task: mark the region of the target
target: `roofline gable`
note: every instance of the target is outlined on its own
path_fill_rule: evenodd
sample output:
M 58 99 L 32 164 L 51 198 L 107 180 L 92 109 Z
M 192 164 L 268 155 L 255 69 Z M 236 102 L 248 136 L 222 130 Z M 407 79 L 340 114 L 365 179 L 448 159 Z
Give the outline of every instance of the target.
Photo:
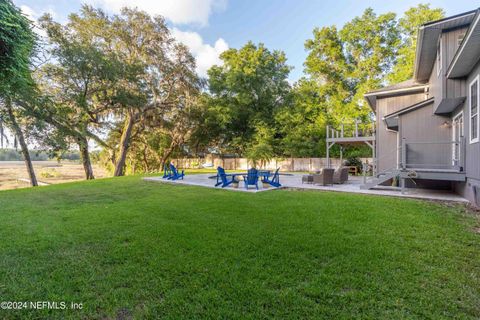
M 478 9 L 466 12 L 435 21 L 429 22 L 419 27 L 417 41 L 414 69 L 414 80 L 421 83 L 424 83 L 428 81 L 434 65 L 436 56 L 436 47 L 442 31 L 456 28 L 469 26 L 474 19 L 478 11 Z

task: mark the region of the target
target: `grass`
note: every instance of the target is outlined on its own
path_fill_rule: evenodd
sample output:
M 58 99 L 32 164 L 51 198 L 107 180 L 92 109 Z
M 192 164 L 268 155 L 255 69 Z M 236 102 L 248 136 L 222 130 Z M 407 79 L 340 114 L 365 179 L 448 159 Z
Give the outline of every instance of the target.
M 61 301 L 83 303 L 82 310 L 0 310 L 0 318 L 120 318 L 156 318 L 175 319 L 210 318 L 241 319 L 285 318 L 404 319 L 480 318 L 480 235 L 471 231 L 478 225 L 478 218 L 466 213 L 464 208 L 412 200 L 337 193 L 278 190 L 253 194 L 142 181 L 139 177 L 127 177 L 0 192 L 0 301 Z

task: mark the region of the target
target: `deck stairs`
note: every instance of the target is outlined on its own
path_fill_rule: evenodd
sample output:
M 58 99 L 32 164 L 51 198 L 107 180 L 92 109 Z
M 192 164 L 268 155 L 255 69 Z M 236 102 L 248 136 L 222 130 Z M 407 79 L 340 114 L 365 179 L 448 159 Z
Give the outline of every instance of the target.
M 360 186 L 360 189 L 366 190 L 374 188 L 379 185 L 399 175 L 400 174 L 400 170 L 396 169 L 390 169 L 382 172 L 378 174 L 374 177 L 367 179 L 366 183 Z

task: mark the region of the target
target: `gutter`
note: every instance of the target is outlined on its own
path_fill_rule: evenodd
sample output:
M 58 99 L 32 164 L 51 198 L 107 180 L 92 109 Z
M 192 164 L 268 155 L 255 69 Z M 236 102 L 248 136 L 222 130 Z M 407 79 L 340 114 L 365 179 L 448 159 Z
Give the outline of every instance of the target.
M 415 56 L 415 63 L 413 79 L 418 82 L 418 72 L 420 60 L 420 53 L 423 43 L 423 42 L 425 27 L 424 25 L 423 25 L 419 27 L 417 38 L 417 42 Z
M 405 92 L 414 91 L 420 91 L 423 89 L 428 88 L 428 85 L 426 84 L 422 85 L 421 85 L 404 88 L 395 89 L 380 91 L 368 93 L 364 94 L 364 97 L 375 96 L 379 96 L 389 94 L 401 93 Z

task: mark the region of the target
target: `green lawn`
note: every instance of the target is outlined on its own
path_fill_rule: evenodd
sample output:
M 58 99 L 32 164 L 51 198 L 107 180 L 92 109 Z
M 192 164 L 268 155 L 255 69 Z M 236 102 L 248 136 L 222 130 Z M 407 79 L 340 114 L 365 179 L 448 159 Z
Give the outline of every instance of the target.
M 299 318 L 431 319 L 480 317 L 480 235 L 472 231 L 480 221 L 461 206 L 449 206 L 412 200 L 337 193 L 280 190 L 251 194 L 143 181 L 138 177 L 127 177 L 0 192 L 0 296 L 2 301 L 62 301 L 83 303 L 83 310 L 0 311 L 0 318 L 159 318 L 176 319 L 208 318 L 219 319 Z

